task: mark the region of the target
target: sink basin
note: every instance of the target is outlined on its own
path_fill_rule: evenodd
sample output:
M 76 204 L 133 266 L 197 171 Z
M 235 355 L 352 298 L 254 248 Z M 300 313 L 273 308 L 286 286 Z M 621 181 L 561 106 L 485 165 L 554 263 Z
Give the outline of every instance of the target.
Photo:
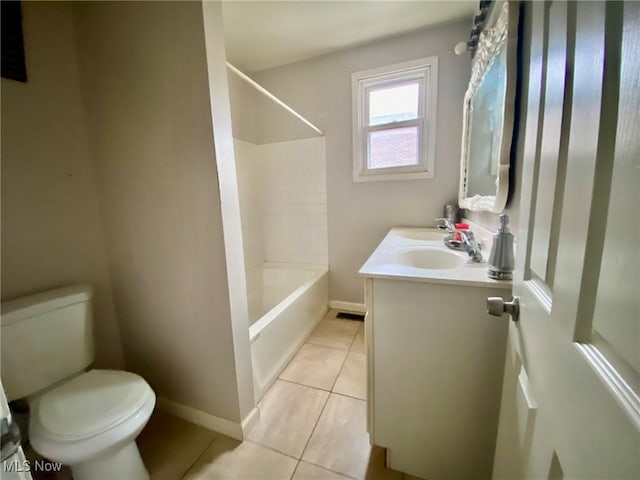
M 442 241 L 446 234 L 446 233 L 437 230 L 423 229 L 425 230 L 414 229 L 403 231 L 398 231 L 398 235 L 406 239 L 415 240 L 432 241 Z
M 399 264 L 416 268 L 428 269 L 432 270 L 437 269 L 452 269 L 462 267 L 467 261 L 465 256 L 439 248 L 417 248 L 400 252 L 395 257 L 395 261 Z

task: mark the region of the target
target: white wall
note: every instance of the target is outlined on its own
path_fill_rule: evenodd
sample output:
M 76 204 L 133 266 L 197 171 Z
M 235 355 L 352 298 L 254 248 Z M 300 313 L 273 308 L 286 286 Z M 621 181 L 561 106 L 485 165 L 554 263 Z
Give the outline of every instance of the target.
M 240 140 L 254 144 L 260 143 L 259 116 L 257 109 L 260 93 L 246 82 L 236 75 L 229 71 L 228 79 L 229 91 L 229 97 L 231 108 L 233 137 Z
M 128 368 L 145 376 L 160 397 L 238 423 L 253 406 L 246 311 L 244 333 L 234 326 L 222 221 L 223 181 L 216 173 L 224 138 L 214 138 L 209 81 L 213 71 L 207 71 L 202 4 L 198 2 L 87 2 L 78 7 L 78 36 L 91 143 L 95 162 L 116 301 Z M 244 335 L 245 364 L 238 360 L 238 335 Z M 213 72 L 226 70 L 217 60 Z M 232 140 L 227 119 L 228 142 Z M 221 117 L 220 128 L 226 123 Z
M 261 267 L 265 260 L 262 206 L 263 196 L 262 160 L 258 155 L 258 146 L 252 143 L 237 139 L 233 139 L 238 177 L 238 184 L 243 240 L 245 265 L 246 271 L 254 270 Z
M 261 310 L 263 284 L 261 268 L 265 261 L 263 228 L 262 221 L 262 185 L 261 178 L 262 164 L 257 154 L 257 145 L 238 139 L 234 139 L 234 147 L 237 172 L 244 255 L 244 259 L 246 282 L 246 292 L 248 304 L 248 313 L 250 321 L 256 319 Z
M 270 97 L 259 91 L 253 85 L 241 78 L 233 72 L 229 71 L 229 93 L 232 110 L 233 137 L 256 144 L 274 143 L 320 136 L 317 131 L 302 122 Z
M 257 152 L 261 167 L 262 212 L 265 260 L 271 262 L 288 262 L 326 265 L 328 261 L 327 234 L 327 204 L 325 139 L 321 137 L 308 139 L 258 145 Z
M 363 281 L 356 273 L 389 229 L 395 225 L 420 226 L 435 225 L 434 218 L 442 215 L 443 204 L 457 199 L 463 98 L 470 75 L 470 61 L 468 55 L 456 56 L 452 50 L 456 43 L 468 37 L 469 22 L 465 21 L 383 40 L 289 65 L 250 74 L 259 82 L 323 130 L 326 134 L 330 296 L 332 300 L 363 302 Z M 438 54 L 439 64 L 436 160 L 434 178 L 423 180 L 353 183 L 352 178 L 351 105 L 351 73 L 357 71 L 414 59 Z M 283 127 L 273 120 L 267 127 L 271 130 L 264 133 L 267 138 L 274 138 Z
M 220 190 L 221 210 L 229 292 L 229 300 L 231 315 L 232 338 L 234 345 L 234 358 L 237 377 L 238 401 L 241 418 L 247 420 L 257 418 L 253 382 L 249 337 L 248 311 L 244 262 L 237 173 L 233 147 L 232 121 L 230 108 L 229 87 L 226 64 L 226 52 L 224 43 L 221 2 L 204 1 L 201 6 L 203 17 L 209 92 L 209 105 L 214 127 L 213 131 L 218 179 Z M 247 429 L 243 422 L 243 433 Z
M 121 368 L 124 362 L 114 306 L 102 228 L 99 221 L 97 197 L 86 129 L 86 120 L 82 102 L 72 11 L 68 4 L 23 2 L 22 6 L 28 82 L 24 84 L 3 78 L 1 82 L 2 106 L 2 300 L 64 285 L 85 282 L 94 286 L 94 333 L 96 344 L 96 367 Z

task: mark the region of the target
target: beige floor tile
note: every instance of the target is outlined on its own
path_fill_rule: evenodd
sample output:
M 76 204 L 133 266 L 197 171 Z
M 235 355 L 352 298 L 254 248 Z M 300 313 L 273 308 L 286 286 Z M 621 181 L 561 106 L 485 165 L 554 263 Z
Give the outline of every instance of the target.
M 312 344 L 304 344 L 280 376 L 281 379 L 309 386 L 330 391 L 339 373 L 347 353 L 346 351 L 326 347 Z
M 298 465 L 292 479 L 293 480 L 350 480 L 350 478 L 314 465 L 301 461 Z
M 260 413 L 259 421 L 249 434 L 248 439 L 297 458 L 300 457 L 327 400 L 329 393 L 325 391 L 280 380 L 277 380 L 259 403 Z
M 351 346 L 350 350 L 356 352 L 365 353 L 365 345 L 364 328 L 364 324 L 361 324 L 358 329 L 356 336 Z
M 271 479 L 286 480 L 290 479 L 297 464 L 297 460 L 270 450 L 260 445 L 250 442 L 241 442 L 221 434 L 192 467 L 184 478 L 189 480 L 202 479 L 229 479 L 256 480 Z
M 326 318 L 321 321 L 307 341 L 311 343 L 340 349 L 349 350 L 358 329 L 360 322 L 352 320 L 331 318 Z
M 193 424 L 161 411 L 155 411 L 149 422 L 138 438 L 137 441 L 141 455 L 152 479 L 163 480 L 173 480 L 181 478 L 197 459 L 217 437 L 217 433 Z
M 364 401 L 340 395 L 331 394 L 302 458 L 303 460 L 355 478 L 362 478 L 366 475 L 371 449 L 365 424 L 366 414 L 366 407 Z
M 372 446 L 367 466 L 364 475 L 363 480 L 424 480 L 385 467 L 385 449 L 377 446 Z M 301 461 L 298 466 L 292 480 L 315 479 L 321 480 L 346 479 L 350 478 L 312 464 Z
M 350 351 L 345 361 L 333 388 L 333 392 L 362 399 L 366 399 L 366 367 L 365 354 L 352 351 Z

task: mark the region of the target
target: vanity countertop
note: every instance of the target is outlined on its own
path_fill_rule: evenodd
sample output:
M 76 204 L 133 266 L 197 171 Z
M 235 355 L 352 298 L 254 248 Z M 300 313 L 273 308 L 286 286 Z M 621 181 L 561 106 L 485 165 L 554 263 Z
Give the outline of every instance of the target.
M 455 251 L 447 248 L 442 241 L 447 234 L 435 228 L 418 228 L 394 227 L 388 233 L 359 271 L 361 275 L 367 277 L 415 281 L 431 283 L 473 286 L 478 286 L 511 289 L 512 281 L 502 281 L 490 279 L 487 275 L 489 251 L 487 246 L 483 245 L 483 263 L 472 263 L 465 252 Z

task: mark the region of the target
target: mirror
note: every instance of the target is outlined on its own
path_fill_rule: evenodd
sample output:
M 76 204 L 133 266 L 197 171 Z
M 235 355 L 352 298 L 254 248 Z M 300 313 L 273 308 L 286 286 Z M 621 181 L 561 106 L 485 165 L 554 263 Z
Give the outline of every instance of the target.
M 461 170 L 459 197 L 460 207 L 475 211 L 488 211 L 499 213 L 504 209 L 508 197 L 511 142 L 513 133 L 516 73 L 517 28 L 518 14 L 517 5 L 506 1 L 495 5 L 491 18 L 495 20 L 491 27 L 482 31 L 473 64 L 470 82 L 464 100 Z

